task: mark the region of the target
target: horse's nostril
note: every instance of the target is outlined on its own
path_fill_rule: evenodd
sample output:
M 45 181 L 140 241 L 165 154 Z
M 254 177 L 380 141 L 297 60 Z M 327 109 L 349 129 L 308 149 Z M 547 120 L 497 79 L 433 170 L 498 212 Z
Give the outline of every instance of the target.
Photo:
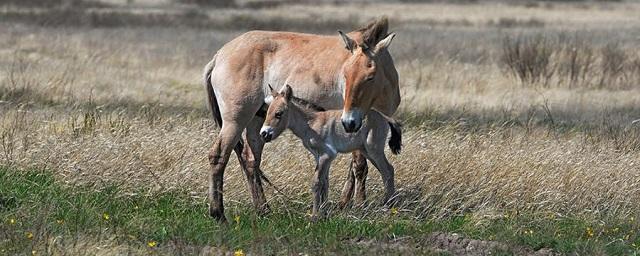
M 355 132 L 357 129 L 357 124 L 355 120 L 349 120 L 345 121 L 342 121 L 343 126 L 346 132 L 351 133 L 351 132 Z
M 259 134 L 263 137 L 266 137 L 267 136 L 267 132 L 265 131 L 263 131 Z
M 349 130 L 353 130 L 355 127 L 355 123 L 354 121 L 351 121 L 347 122 L 348 131 Z

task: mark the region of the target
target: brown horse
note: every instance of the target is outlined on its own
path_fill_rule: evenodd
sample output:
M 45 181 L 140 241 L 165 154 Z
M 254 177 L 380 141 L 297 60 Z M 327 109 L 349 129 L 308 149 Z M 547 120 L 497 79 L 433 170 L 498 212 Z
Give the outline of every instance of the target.
M 383 203 L 390 203 L 395 194 L 394 177 L 394 169 L 387 159 L 384 151 L 387 134 L 391 129 L 391 137 L 388 144 L 393 154 L 397 154 L 401 151 L 402 137 L 401 126 L 397 121 L 374 110 L 369 113 L 361 128 L 357 132 L 347 133 L 341 123 L 341 110 L 323 111 L 318 111 L 309 104 L 301 104 L 299 99 L 294 96 L 290 86 L 286 85 L 280 93 L 272 92 L 273 100 L 270 104 L 260 134 L 266 142 L 274 141 L 285 129 L 290 129 L 294 135 L 300 138 L 305 148 L 313 155 L 316 162 L 316 167 L 312 190 L 314 197 L 312 221 L 323 215 L 321 209 L 326 202 L 328 195 L 329 180 L 328 178 L 330 166 L 338 153 L 345 153 L 360 150 L 365 156 L 380 172 L 386 191 Z
M 215 121 L 222 128 L 209 153 L 211 169 L 209 180 L 209 214 L 218 220 L 225 221 L 223 203 L 223 175 L 232 150 L 238 155 L 241 166 L 247 178 L 254 205 L 259 211 L 266 212 L 268 208 L 261 183 L 260 163 L 264 142 L 258 132 L 264 120 L 265 96 L 270 96 L 268 84 L 284 85 L 288 83 L 295 85 L 292 89 L 298 97 L 327 109 L 343 109 L 342 123 L 347 132 L 355 132 L 360 128 L 364 114 L 373 108 L 388 116 L 395 112 L 400 102 L 397 71 L 387 49 L 395 34 L 388 34 L 388 22 L 385 17 L 347 34 L 339 32 L 340 37 L 286 32 L 254 31 L 248 32 L 234 39 L 222 47 L 205 67 L 204 79 L 210 105 Z M 343 191 L 342 204 L 348 202 L 353 194 L 355 175 L 356 197 L 360 201 L 364 200 L 364 185 L 367 170 L 366 161 L 361 152 L 356 152 L 353 157 L 356 164 L 355 174 L 351 173 Z

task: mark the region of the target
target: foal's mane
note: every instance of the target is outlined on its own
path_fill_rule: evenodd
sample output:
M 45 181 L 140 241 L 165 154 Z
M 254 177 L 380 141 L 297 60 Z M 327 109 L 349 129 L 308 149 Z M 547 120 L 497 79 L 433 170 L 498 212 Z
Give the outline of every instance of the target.
M 318 105 L 308 101 L 304 99 L 293 96 L 292 98 L 291 96 L 291 101 L 297 105 L 301 107 L 303 107 L 307 109 L 319 112 L 323 112 L 327 110 L 326 109 Z

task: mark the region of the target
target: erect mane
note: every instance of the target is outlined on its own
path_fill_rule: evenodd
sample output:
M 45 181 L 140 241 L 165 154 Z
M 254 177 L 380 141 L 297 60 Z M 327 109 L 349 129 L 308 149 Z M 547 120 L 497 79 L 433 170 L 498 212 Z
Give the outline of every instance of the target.
M 375 46 L 378 42 L 387 36 L 388 28 L 388 19 L 385 15 L 384 17 L 373 21 L 361 28 L 355 31 L 362 33 L 362 38 L 363 42 L 367 47 L 371 47 Z

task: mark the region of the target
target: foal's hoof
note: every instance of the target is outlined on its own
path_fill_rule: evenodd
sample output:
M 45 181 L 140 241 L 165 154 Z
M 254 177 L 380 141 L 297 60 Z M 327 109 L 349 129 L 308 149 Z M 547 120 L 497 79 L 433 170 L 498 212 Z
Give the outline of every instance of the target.
M 397 205 L 399 200 L 397 194 L 395 195 L 390 197 L 383 200 L 383 202 L 382 202 L 385 207 L 393 207 Z
M 320 221 L 320 217 L 316 215 L 312 215 L 310 218 L 310 222 L 315 223 L 319 222 Z
M 227 220 L 225 216 L 223 211 L 218 209 L 214 209 L 210 207 L 209 210 L 209 216 L 216 220 L 217 222 L 222 223 L 227 223 Z

